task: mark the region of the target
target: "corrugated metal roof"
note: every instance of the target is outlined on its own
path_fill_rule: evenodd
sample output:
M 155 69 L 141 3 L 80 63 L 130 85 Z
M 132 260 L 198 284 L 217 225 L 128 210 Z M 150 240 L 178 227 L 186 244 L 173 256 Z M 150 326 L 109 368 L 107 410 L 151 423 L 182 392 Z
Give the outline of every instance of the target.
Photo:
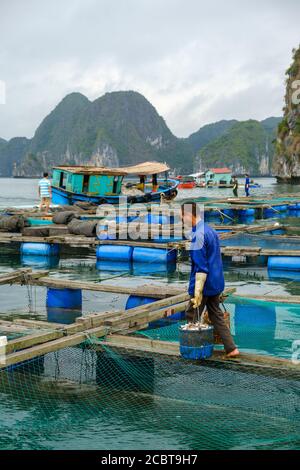
M 125 167 L 115 168 L 104 167 L 88 166 L 73 166 L 63 165 L 52 168 L 78 174 L 99 175 L 118 175 L 122 176 L 131 175 L 149 175 L 161 173 L 169 170 L 169 166 L 165 164 L 157 162 L 145 162 L 137 165 Z
M 226 168 L 212 168 L 208 170 L 216 174 L 231 173 L 232 173 L 232 169 L 231 171 L 230 169 L 225 167 Z

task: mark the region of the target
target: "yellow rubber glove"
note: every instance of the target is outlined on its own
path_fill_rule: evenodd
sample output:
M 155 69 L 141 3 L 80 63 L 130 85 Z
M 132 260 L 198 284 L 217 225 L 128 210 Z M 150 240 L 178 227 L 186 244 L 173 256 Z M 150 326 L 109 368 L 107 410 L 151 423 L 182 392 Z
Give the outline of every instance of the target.
M 190 299 L 193 304 L 193 308 L 198 308 L 201 304 L 203 297 L 203 290 L 207 275 L 206 273 L 196 273 L 195 280 L 194 298 Z

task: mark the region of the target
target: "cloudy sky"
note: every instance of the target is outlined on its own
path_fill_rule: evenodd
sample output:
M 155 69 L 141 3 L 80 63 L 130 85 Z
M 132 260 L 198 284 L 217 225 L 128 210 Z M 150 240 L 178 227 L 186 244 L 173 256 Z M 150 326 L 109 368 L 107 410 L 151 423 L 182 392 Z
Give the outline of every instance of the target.
M 300 0 L 143 0 L 0 0 L 0 101 L 4 82 L 6 90 L 6 104 L 0 104 L 0 137 L 8 139 L 17 135 L 31 137 L 41 121 L 68 92 L 79 91 L 92 100 L 109 91 L 134 89 L 145 95 L 157 109 L 176 136 L 187 136 L 205 124 L 222 119 L 261 119 L 273 115 L 280 115 L 283 105 L 285 71 L 291 60 L 291 50 L 300 43 Z

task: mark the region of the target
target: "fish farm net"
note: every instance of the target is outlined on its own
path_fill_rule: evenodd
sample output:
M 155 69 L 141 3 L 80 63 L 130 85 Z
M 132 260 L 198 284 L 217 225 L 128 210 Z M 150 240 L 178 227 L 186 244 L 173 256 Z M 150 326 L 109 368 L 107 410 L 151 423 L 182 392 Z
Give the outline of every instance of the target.
M 82 448 L 101 449 L 298 449 L 300 442 L 300 411 L 299 406 L 300 390 L 299 386 L 300 372 L 297 368 L 263 366 L 213 360 L 205 361 L 188 361 L 179 357 L 114 347 L 105 342 L 105 338 L 95 338 L 91 336 L 79 345 L 43 355 L 25 363 L 16 365 L 0 372 L 0 412 L 2 419 L 0 434 L 0 449 L 78 449 Z M 134 335 L 151 340 L 177 341 L 179 323 L 174 323 L 164 327 L 152 328 Z M 252 343 L 262 350 L 264 345 L 258 346 L 266 333 L 266 324 L 249 330 L 239 338 L 239 348 L 251 350 L 247 337 L 254 336 Z M 247 302 L 247 306 L 262 308 L 262 302 Z M 243 299 L 239 299 L 235 305 L 235 315 L 237 305 L 244 305 Z M 276 347 L 271 353 L 276 356 Z M 276 343 L 277 330 L 273 339 Z M 269 317 L 273 310 L 267 310 Z M 256 334 L 262 329 L 264 334 Z

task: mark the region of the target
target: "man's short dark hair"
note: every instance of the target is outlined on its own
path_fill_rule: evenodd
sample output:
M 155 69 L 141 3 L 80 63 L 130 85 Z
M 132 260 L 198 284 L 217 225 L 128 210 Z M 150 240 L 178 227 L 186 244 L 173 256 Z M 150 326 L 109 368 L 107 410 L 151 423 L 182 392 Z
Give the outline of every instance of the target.
M 44 172 L 43 175 L 43 177 L 48 177 L 49 173 L 48 175 L 48 172 Z
M 199 210 L 196 202 L 192 200 L 188 201 L 186 201 L 182 204 L 181 205 L 181 210 L 183 216 L 186 213 L 191 213 L 195 218 L 199 214 Z

